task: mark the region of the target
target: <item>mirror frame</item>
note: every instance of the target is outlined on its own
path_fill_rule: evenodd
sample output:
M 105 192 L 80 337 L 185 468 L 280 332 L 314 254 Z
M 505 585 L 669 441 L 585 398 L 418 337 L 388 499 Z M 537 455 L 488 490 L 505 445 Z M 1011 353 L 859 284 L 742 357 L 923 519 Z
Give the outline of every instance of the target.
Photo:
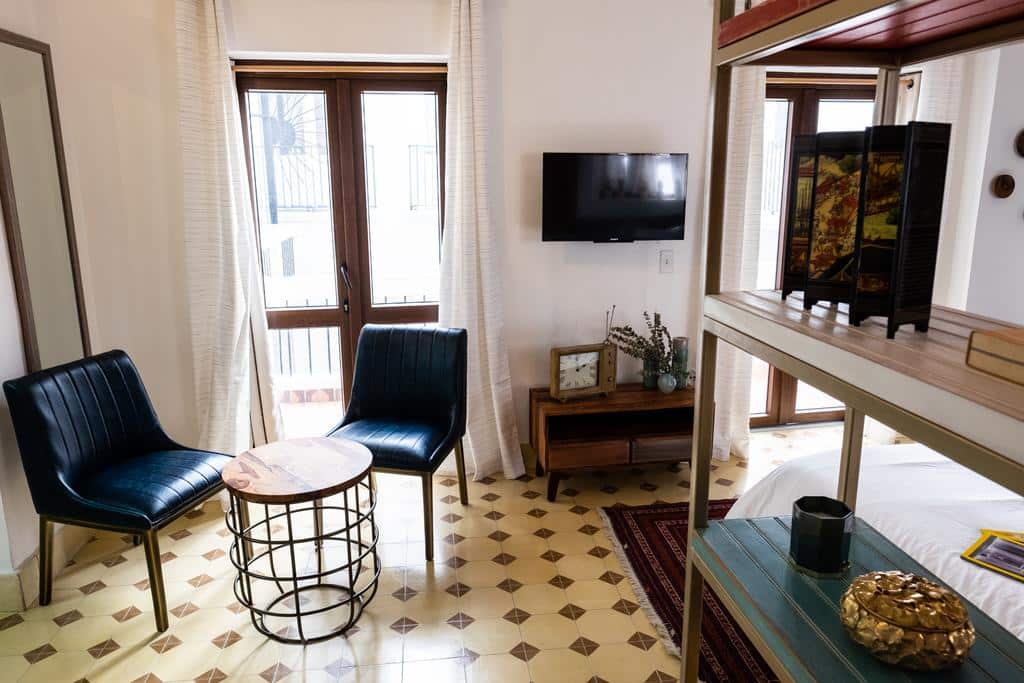
M 84 356 L 91 356 L 91 348 L 70 197 L 54 80 L 50 46 L 46 43 L 8 31 L 0 28 L 0 42 L 40 54 L 42 58 L 57 169 L 75 293 Z M 30 373 L 41 369 L 38 344 L 18 216 L 2 111 L 0 111 L 0 207 L 4 221 L 15 291 L 17 298 L 26 365 Z

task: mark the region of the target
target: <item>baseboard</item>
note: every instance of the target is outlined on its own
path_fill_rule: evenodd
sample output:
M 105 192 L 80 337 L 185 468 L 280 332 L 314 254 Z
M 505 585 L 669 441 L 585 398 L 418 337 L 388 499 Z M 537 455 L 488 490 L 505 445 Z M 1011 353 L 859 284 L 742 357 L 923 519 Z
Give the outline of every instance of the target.
M 39 559 L 37 550 L 15 571 L 0 574 L 0 612 L 20 611 L 37 604 L 39 591 Z M 92 534 L 88 528 L 74 526 L 58 525 L 54 530 L 53 549 L 53 565 L 55 569 L 55 578 L 61 574 L 68 563 L 88 541 Z

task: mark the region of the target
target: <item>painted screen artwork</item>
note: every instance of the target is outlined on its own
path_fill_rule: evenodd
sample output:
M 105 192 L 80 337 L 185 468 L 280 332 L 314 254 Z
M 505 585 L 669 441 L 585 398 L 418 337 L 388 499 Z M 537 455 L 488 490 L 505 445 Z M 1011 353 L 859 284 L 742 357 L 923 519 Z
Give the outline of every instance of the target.
M 792 220 L 792 232 L 789 249 L 789 257 L 787 261 L 787 274 L 801 277 L 807 272 L 808 262 L 808 252 L 811 218 L 811 207 L 814 184 L 814 153 L 799 154 L 796 160 L 798 166 L 794 191 L 794 204 Z
M 818 155 L 813 222 L 813 236 L 808 271 L 809 279 L 837 283 L 852 283 L 853 279 L 862 154 L 858 153 L 837 153 L 823 152 Z
M 868 154 L 861 252 L 857 287 L 860 292 L 883 295 L 889 291 L 900 214 L 901 192 L 904 167 L 904 153 L 897 151 L 873 151 Z

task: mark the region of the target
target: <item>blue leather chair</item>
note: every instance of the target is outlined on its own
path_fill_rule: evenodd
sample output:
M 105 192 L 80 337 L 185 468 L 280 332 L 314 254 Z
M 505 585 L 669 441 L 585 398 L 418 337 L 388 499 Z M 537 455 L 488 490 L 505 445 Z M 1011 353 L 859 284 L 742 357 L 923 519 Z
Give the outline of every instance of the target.
M 112 351 L 4 382 L 4 386 L 33 502 L 40 517 L 40 605 L 49 604 L 52 592 L 52 524 L 56 522 L 131 534 L 144 543 L 157 630 L 166 631 L 168 622 L 157 531 L 222 488 L 220 470 L 231 459 L 225 455 L 187 448 L 173 441 L 163 431 L 135 366 L 123 351 Z
M 402 326 L 366 325 L 361 332 L 357 348 L 352 394 L 344 420 L 328 435 L 347 438 L 365 445 L 373 453 L 373 471 L 419 476 L 422 481 L 426 559 L 433 560 L 432 475 L 451 452 L 455 450 L 460 498 L 463 505 L 469 504 L 462 441 L 466 425 L 467 332 L 463 329 Z

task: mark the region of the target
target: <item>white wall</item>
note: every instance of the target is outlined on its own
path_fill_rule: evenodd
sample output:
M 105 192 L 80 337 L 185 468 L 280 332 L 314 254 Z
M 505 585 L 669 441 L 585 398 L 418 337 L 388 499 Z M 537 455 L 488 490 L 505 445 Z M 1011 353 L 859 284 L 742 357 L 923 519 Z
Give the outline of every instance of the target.
M 178 143 L 173 1 L 93 0 L 87 3 L 55 0 L 7 0 L 0 4 L 0 27 L 51 43 L 56 84 L 93 349 L 99 351 L 117 347 L 125 349 L 137 362 L 163 423 L 174 436 L 188 443 L 197 433 L 192 402 L 192 372 L 183 277 L 184 250 L 181 235 L 181 176 Z M 2 493 L 13 565 L 18 566 L 36 550 L 36 523 L 14 442 L 4 437 L 0 442 Z M 20 340 L 9 324 L 10 306 L 0 306 L 2 379 L 22 374 Z M 0 303 L 10 296 L 9 268 L 0 266 Z
M 503 240 L 506 329 L 520 436 L 527 436 L 528 387 L 548 384 L 549 349 L 553 346 L 596 342 L 604 338 L 604 311 L 617 304 L 616 320 L 642 326 L 641 311 L 661 312 L 672 334 L 693 336 L 697 328 L 700 219 L 703 189 L 711 14 L 710 3 L 643 0 L 625 3 L 584 0 L 501 0 L 487 4 L 491 85 L 493 214 Z M 689 152 L 689 186 L 684 242 L 623 244 L 545 243 L 541 241 L 541 153 L 546 151 Z M 620 355 L 620 381 L 638 381 L 639 364 Z M 658 274 L 658 251 L 675 250 L 674 274 Z
M 1024 325 L 1024 287 L 1021 283 L 1020 259 L 1024 251 L 1024 159 L 1014 151 L 1014 139 L 1024 128 L 1024 90 L 1021 86 L 1021 74 L 1024 69 L 1024 43 L 1000 49 L 996 86 L 981 193 L 978 211 L 966 308 L 973 312 Z M 996 198 L 991 191 L 991 179 L 1002 173 L 1013 175 L 1018 185 L 1013 195 L 1006 199 Z
M 229 46 L 233 54 L 266 52 L 346 55 L 434 57 L 445 55 L 448 49 L 448 23 L 450 3 L 446 0 L 288 0 L 227 0 L 227 17 Z

